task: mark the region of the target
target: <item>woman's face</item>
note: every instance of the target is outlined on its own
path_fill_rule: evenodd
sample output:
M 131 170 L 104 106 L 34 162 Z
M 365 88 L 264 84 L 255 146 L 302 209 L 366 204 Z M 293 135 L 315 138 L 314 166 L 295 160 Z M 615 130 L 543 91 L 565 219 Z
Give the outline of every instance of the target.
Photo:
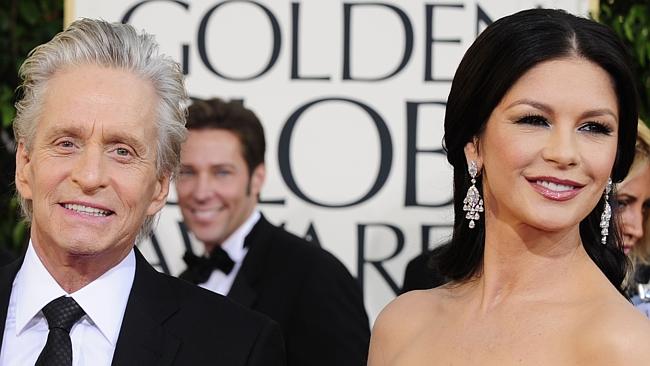
M 581 58 L 563 58 L 540 63 L 523 75 L 511 88 L 493 111 L 480 137 L 465 147 L 467 160 L 475 160 L 482 168 L 486 221 L 501 222 L 513 227 L 526 226 L 545 231 L 574 230 L 577 235 L 579 222 L 589 214 L 602 196 L 613 166 L 617 149 L 618 117 L 617 98 L 609 75 L 597 65 Z
M 622 183 L 618 185 L 616 200 L 618 202 L 619 214 L 622 226 L 624 251 L 627 255 L 643 236 L 644 232 L 643 227 L 648 217 L 648 210 L 650 206 L 650 161 L 645 160 L 638 168 L 634 168 Z

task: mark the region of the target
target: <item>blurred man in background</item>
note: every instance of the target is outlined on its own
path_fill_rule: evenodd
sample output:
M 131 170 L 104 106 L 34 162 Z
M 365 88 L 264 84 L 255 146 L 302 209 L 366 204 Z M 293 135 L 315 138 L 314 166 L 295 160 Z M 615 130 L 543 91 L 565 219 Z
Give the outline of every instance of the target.
M 255 114 L 238 102 L 225 102 L 219 99 L 197 100 L 189 108 L 188 137 L 181 150 L 181 169 L 176 185 L 179 203 L 186 225 L 198 240 L 204 243 L 206 256 L 199 257 L 188 251 L 184 258 L 189 268 L 179 276 L 200 286 L 225 295 L 242 304 L 269 316 L 281 325 L 286 343 L 288 365 L 295 366 L 321 365 L 326 366 L 365 365 L 369 338 L 369 326 L 360 287 L 340 261 L 323 249 L 269 223 L 257 209 L 258 198 L 265 180 L 266 173 L 264 161 L 265 141 L 263 128 Z

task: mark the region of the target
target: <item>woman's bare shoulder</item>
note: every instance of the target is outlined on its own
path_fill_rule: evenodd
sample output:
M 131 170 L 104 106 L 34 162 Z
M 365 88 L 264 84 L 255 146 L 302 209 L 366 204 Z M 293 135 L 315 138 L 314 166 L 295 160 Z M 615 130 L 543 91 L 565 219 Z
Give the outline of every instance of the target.
M 579 350 L 583 360 L 588 361 L 593 365 L 623 365 L 646 364 L 650 358 L 650 320 L 630 304 L 624 301 L 605 301 L 595 306 L 591 315 L 585 314 L 580 333 Z
M 429 290 L 414 290 L 400 296 L 388 304 L 381 312 L 375 321 L 372 332 L 370 346 L 369 365 L 384 365 L 408 345 L 422 332 L 430 327 L 435 327 L 437 320 L 444 316 L 445 309 L 448 308 L 449 290 L 445 288 L 438 288 Z
M 398 297 L 388 304 L 382 311 L 376 321 L 388 327 L 407 328 L 416 327 L 424 321 L 430 321 L 439 317 L 446 311 L 450 301 L 453 301 L 453 290 L 447 287 L 441 287 L 427 290 L 416 290 L 408 292 Z M 405 317 L 409 318 L 407 321 Z

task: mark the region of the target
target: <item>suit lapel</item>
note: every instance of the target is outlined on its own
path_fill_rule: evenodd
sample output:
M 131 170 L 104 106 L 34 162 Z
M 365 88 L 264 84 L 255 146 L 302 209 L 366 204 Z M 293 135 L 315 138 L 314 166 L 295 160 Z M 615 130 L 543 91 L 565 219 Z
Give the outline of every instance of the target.
M 113 365 L 168 365 L 172 363 L 180 344 L 179 340 L 165 333 L 162 323 L 178 310 L 178 300 L 170 288 L 160 281 L 160 275 L 146 260 L 135 247 L 136 263 L 136 272 L 133 285 L 130 294 L 112 362 Z M 3 338 L 8 307 L 14 279 L 24 260 L 24 255 L 15 261 L 5 266 L 0 268 L 0 346 Z
M 11 263 L 0 268 L 0 347 L 2 344 L 6 320 L 10 297 L 15 277 L 23 262 L 24 258 L 24 254 Z
M 173 336 L 166 333 L 161 324 L 174 314 L 179 308 L 178 300 L 171 288 L 161 281 L 162 275 L 149 265 L 137 248 L 135 248 L 136 262 L 136 271 L 134 281 L 129 298 L 113 358 L 112 365 L 171 365 L 181 342 Z
M 231 299 L 249 308 L 253 308 L 258 296 L 257 290 L 255 286 L 263 272 L 265 263 L 270 246 L 266 243 L 271 236 L 274 228 L 262 215 L 245 239 L 244 246 L 249 248 L 239 271 L 227 296 Z

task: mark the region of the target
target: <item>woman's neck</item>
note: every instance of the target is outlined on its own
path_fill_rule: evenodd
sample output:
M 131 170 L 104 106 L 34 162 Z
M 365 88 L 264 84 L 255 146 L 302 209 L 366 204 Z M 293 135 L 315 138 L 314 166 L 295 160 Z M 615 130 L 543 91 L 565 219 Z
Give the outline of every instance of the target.
M 484 256 L 481 271 L 473 286 L 476 290 L 478 304 L 481 309 L 486 311 L 508 301 L 543 299 L 562 295 L 566 299 L 566 293 L 570 293 L 587 280 L 579 277 L 592 272 L 595 265 L 588 256 L 582 245 L 578 226 L 561 232 L 546 232 L 524 225 L 512 226 L 493 218 L 487 221 Z

